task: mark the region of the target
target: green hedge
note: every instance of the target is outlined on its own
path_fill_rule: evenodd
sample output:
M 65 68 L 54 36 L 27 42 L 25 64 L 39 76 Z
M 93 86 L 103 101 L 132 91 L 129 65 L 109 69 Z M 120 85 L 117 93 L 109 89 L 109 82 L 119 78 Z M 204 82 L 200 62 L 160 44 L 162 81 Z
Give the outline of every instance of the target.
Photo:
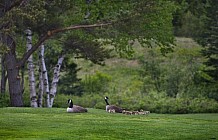
M 67 105 L 67 101 L 69 98 L 73 100 L 74 104 L 80 105 L 89 108 L 105 109 L 105 104 L 104 97 L 105 95 L 109 97 L 109 103 L 112 104 L 119 106 L 128 110 L 141 110 L 139 109 L 147 110 L 153 113 L 169 113 L 174 114 L 197 113 L 218 113 L 218 102 L 213 99 L 206 98 L 202 97 L 194 98 L 174 98 L 168 97 L 163 93 L 159 93 L 151 92 L 151 93 L 143 95 L 144 94 L 137 94 L 133 95 L 129 93 L 121 93 L 120 95 L 107 93 L 103 94 L 95 93 L 97 94 L 85 94 L 82 96 L 67 95 L 61 94 L 57 94 L 57 95 L 54 101 L 54 105 L 53 107 L 63 108 L 67 108 L 68 104 Z M 4 94 L 0 95 L 0 107 L 5 107 L 10 106 L 9 102 L 9 98 L 8 94 Z M 25 101 L 24 102 L 26 107 L 30 107 L 29 106 L 28 96 L 24 96 Z
M 154 113 L 170 113 L 175 114 L 196 113 L 218 113 L 218 102 L 212 99 L 204 98 L 176 98 L 162 97 L 165 95 L 159 95 L 153 96 L 153 94 L 146 95 L 138 97 L 139 96 L 131 96 L 127 97 L 125 96 L 115 95 L 111 94 L 113 95 L 107 95 L 110 99 L 109 98 L 109 103 L 112 104 L 119 106 L 128 110 L 138 110 L 142 109 L 144 110 L 148 110 Z M 56 98 L 54 106 L 57 107 L 67 107 L 66 101 L 69 98 L 73 99 L 74 103 L 75 104 L 90 108 L 105 109 L 105 104 L 104 97 L 105 95 L 97 94 L 90 94 L 86 95 L 86 94 L 81 97 L 75 96 L 71 96 L 61 95 L 61 94 Z

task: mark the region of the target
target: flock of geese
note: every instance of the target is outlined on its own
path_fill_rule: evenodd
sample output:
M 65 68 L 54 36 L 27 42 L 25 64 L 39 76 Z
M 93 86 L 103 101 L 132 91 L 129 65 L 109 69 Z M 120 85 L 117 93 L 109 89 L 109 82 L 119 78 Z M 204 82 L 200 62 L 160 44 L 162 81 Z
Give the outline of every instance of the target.
M 146 115 L 150 114 L 150 111 L 142 111 L 144 110 L 136 111 L 128 111 L 119 107 L 114 105 L 110 105 L 108 101 L 109 98 L 106 96 L 104 100 L 105 100 L 106 104 L 106 111 L 109 113 L 122 113 L 128 115 Z M 84 113 L 89 111 L 87 109 L 77 105 L 74 105 L 72 100 L 70 98 L 68 101 L 69 107 L 67 108 L 67 112 L 72 113 Z

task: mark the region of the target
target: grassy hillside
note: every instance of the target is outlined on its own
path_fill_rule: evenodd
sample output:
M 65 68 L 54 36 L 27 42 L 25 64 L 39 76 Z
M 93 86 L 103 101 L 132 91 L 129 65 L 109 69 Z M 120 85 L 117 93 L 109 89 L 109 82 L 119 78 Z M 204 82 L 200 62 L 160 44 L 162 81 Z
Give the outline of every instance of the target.
M 118 139 L 128 140 L 132 139 L 143 140 L 147 139 L 152 140 L 165 140 L 196 139 L 194 140 L 218 139 L 218 135 L 217 131 L 218 127 L 218 114 L 188 114 L 184 115 L 150 114 L 148 116 L 140 115 L 108 114 L 104 110 L 90 109 L 88 113 L 80 114 L 66 113 L 66 109 L 60 108 L 0 108 L 0 140 L 9 139 L 45 139 L 79 139 L 100 140 L 105 139 L 109 140 Z

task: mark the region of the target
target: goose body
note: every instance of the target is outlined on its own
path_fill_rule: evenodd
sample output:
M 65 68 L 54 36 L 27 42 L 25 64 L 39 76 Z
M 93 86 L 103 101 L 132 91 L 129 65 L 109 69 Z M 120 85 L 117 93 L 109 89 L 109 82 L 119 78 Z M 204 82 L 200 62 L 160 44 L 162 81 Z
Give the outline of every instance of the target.
M 106 111 L 109 112 L 111 110 L 113 110 L 117 113 L 122 113 L 123 109 L 114 105 L 110 105 L 108 102 L 108 98 L 109 99 L 106 95 L 105 99 L 106 105 Z
M 73 105 L 73 103 L 71 99 L 68 100 L 69 107 L 67 108 L 67 112 L 72 113 L 81 113 L 88 112 L 87 109 L 77 105 Z

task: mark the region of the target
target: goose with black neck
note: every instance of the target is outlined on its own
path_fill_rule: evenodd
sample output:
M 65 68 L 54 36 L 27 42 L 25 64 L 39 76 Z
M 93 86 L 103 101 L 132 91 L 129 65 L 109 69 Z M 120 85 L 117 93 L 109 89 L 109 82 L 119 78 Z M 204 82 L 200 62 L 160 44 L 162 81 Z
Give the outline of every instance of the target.
M 122 113 L 123 109 L 119 107 L 114 105 L 110 105 L 108 101 L 109 98 L 106 96 L 105 97 L 106 107 L 106 111 L 109 112 L 109 110 L 113 110 L 117 113 Z
M 68 101 L 69 107 L 67 108 L 67 112 L 70 113 L 84 113 L 89 111 L 87 109 L 77 105 L 74 105 L 72 100 L 70 98 Z

